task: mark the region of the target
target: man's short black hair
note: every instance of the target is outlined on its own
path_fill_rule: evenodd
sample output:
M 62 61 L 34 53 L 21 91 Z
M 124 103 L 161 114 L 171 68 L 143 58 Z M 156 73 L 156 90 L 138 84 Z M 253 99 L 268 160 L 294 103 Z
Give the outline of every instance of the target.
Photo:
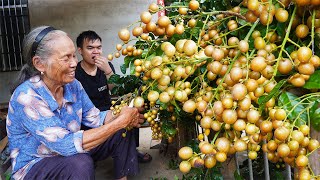
M 76 40 L 77 47 L 83 48 L 82 47 L 82 46 L 84 42 L 85 38 L 86 39 L 90 41 L 100 40 L 101 43 L 102 41 L 102 40 L 100 36 L 94 31 L 90 30 L 86 31 L 82 31 L 84 32 L 80 33 Z

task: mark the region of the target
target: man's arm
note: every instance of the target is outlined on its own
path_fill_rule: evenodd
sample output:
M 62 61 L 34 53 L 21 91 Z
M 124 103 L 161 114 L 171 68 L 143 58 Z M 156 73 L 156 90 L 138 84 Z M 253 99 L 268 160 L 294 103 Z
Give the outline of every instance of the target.
M 95 62 L 95 63 L 99 69 L 103 71 L 106 76 L 107 80 L 115 73 L 114 67 L 113 66 L 105 57 L 101 56 L 97 56 L 94 58 Z M 112 90 L 114 86 L 115 85 L 109 84 L 108 85 L 109 90 Z
M 110 77 L 114 74 L 115 74 L 115 70 L 114 67 L 111 62 L 108 62 L 109 65 L 112 70 L 113 71 L 109 73 L 111 74 L 106 74 L 106 77 L 108 81 Z M 113 90 L 114 84 L 112 84 L 108 83 L 108 87 L 111 92 L 112 88 Z

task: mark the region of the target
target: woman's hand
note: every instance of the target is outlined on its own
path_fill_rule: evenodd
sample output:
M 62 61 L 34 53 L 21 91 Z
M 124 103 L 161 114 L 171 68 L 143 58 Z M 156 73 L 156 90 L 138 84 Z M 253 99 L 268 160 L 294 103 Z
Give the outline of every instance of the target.
M 139 113 L 144 109 L 133 108 L 126 106 L 122 108 L 120 113 L 119 116 L 120 117 L 121 115 L 126 122 L 128 127 L 140 127 L 140 124 L 144 122 L 144 115 Z

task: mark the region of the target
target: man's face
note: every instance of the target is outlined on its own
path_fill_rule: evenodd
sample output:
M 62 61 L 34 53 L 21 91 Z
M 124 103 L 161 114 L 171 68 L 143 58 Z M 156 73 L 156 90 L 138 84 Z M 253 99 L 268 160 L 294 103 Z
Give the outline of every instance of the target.
M 102 54 L 102 45 L 100 39 L 92 40 L 85 39 L 83 43 L 82 47 L 78 47 L 78 50 L 81 55 L 82 56 L 84 61 L 85 61 L 89 64 L 95 64 L 94 61 L 94 57 L 97 56 L 101 56 Z

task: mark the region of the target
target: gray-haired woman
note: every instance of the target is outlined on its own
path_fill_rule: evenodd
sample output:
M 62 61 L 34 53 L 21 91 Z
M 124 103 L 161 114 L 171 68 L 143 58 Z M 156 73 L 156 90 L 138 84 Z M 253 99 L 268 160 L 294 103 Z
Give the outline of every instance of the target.
M 135 108 L 124 107 L 118 116 L 114 117 L 110 111 L 99 111 L 91 102 L 80 83 L 75 78 L 75 70 L 77 63 L 75 45 L 65 32 L 47 26 L 43 26 L 34 29 L 25 37 L 23 45 L 23 57 L 26 62 L 19 74 L 9 105 L 7 120 L 7 130 L 11 154 L 14 179 L 94 179 L 94 161 L 103 159 L 109 156 L 114 158 L 116 179 L 125 179 L 128 174 L 138 174 L 138 164 L 133 137 L 129 131 L 124 139 L 121 135 L 126 126 L 139 127 L 143 119 L 143 115 Z M 94 129 L 84 131 L 80 130 L 81 123 Z

